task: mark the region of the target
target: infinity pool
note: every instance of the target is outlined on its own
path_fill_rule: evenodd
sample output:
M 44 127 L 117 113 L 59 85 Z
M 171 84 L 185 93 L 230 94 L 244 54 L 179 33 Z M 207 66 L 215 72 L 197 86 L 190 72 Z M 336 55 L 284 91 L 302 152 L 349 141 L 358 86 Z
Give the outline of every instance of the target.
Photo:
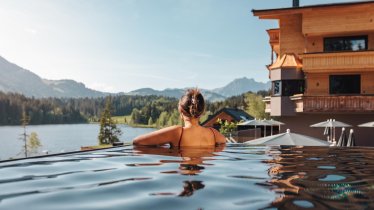
M 163 148 L 134 148 L 130 146 L 87 152 L 4 162 L 0 162 L 0 209 L 36 209 L 40 210 L 77 209 L 217 209 L 374 209 L 374 149 L 370 148 L 284 147 L 247 146 L 239 144 L 231 144 L 224 148 L 208 149 L 192 149 L 174 150 Z

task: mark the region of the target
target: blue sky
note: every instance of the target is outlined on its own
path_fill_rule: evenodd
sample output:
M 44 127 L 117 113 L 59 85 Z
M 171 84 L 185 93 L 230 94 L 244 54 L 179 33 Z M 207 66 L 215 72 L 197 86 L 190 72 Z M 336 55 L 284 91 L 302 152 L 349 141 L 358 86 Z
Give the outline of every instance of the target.
M 211 88 L 221 87 L 236 78 L 246 77 L 265 82 L 269 78 L 265 67 L 270 61 L 270 51 L 266 29 L 277 27 L 276 21 L 260 20 L 252 15 L 251 10 L 256 9 L 288 7 L 292 5 L 292 0 L 121 0 L 0 0 L 0 55 L 12 62 L 33 72 L 46 79 L 72 79 L 82 82 L 91 88 L 103 91 L 116 92 L 127 92 L 138 88 L 149 87 L 157 89 L 190 87 Z M 302 5 L 337 2 L 346 2 L 343 0 L 300 0 Z

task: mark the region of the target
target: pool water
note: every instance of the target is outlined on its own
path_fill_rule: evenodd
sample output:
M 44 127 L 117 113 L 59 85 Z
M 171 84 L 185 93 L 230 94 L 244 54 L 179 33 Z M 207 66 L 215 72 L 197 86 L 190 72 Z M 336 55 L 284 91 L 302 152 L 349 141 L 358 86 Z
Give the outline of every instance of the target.
M 4 162 L 0 162 L 0 209 L 36 209 L 40 210 L 77 209 L 216 209 L 374 209 L 374 149 L 361 147 L 347 148 L 312 147 L 285 147 L 247 146 L 240 144 L 232 144 L 222 148 L 209 148 L 173 150 L 165 148 L 135 148 L 128 146 L 103 150 Z

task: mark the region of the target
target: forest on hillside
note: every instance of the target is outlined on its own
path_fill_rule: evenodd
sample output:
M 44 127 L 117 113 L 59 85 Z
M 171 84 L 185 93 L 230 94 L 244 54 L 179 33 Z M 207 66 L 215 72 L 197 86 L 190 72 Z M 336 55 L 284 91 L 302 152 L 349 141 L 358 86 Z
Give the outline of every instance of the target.
M 23 111 L 31 118 L 29 124 L 64 124 L 79 123 L 98 122 L 101 113 L 104 109 L 106 98 L 81 98 L 77 99 L 67 98 L 41 98 L 43 99 L 28 98 L 20 94 L 12 93 L 4 93 L 0 92 L 0 125 L 20 125 Z M 146 125 L 158 127 L 162 127 L 170 125 L 181 124 L 179 114 L 177 109 L 178 99 L 169 97 L 157 96 L 138 96 L 118 95 L 116 96 L 111 96 L 112 106 L 112 116 L 130 116 L 129 120 L 125 123 L 132 125 Z M 267 92 L 262 91 L 255 94 L 250 92 L 237 96 L 231 97 L 219 102 L 207 102 L 205 115 L 200 119 L 203 121 L 210 115 L 225 107 L 239 108 L 243 109 L 253 116 L 259 118 L 265 117 L 264 108 L 264 104 L 262 101 L 263 96 L 267 95 Z

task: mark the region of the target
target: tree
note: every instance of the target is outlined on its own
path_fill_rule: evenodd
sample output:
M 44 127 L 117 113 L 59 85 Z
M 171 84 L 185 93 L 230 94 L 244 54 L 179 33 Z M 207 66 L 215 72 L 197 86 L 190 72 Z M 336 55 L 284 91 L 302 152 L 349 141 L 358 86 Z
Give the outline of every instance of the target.
M 131 113 L 131 124 L 141 124 L 141 111 L 136 108 L 135 107 Z
M 27 116 L 25 109 L 26 108 L 23 108 L 21 120 L 21 122 L 23 129 L 23 133 L 21 135 L 21 140 L 23 140 L 24 144 L 24 149 L 23 147 L 24 154 L 26 158 L 28 157 L 27 140 L 28 135 L 27 134 L 26 128 L 30 120 L 29 116 Z
M 169 117 L 168 113 L 165 111 L 163 111 L 160 115 L 157 121 L 157 127 L 165 127 L 163 126 L 167 125 L 167 120 L 168 122 Z
M 263 100 L 262 96 L 251 93 L 247 93 L 246 95 L 245 93 L 245 100 L 247 104 L 247 108 L 246 111 L 252 116 L 258 119 L 264 119 L 269 117 L 270 116 L 266 113 L 265 112 L 265 103 L 261 100 Z
M 27 151 L 29 155 L 34 154 L 38 154 L 38 150 L 42 145 L 39 138 L 38 137 L 37 133 L 36 132 L 32 132 L 29 137 L 27 143 Z
M 148 121 L 148 125 L 153 125 L 154 123 L 152 117 L 150 117 Z
M 179 111 L 176 109 L 174 109 L 173 112 L 170 117 L 172 120 L 172 124 L 170 125 L 183 125 L 183 124 Z
M 225 120 L 217 119 L 217 121 L 220 125 L 220 133 L 224 134 L 225 135 L 231 134 L 233 132 L 237 129 L 237 124 L 233 122 L 229 122 Z
M 122 131 L 118 128 L 117 127 L 114 121 L 112 120 L 111 115 L 112 108 L 111 107 L 111 99 L 109 96 L 106 101 L 105 109 L 104 110 L 101 114 L 100 123 L 100 130 L 98 138 L 99 139 L 99 143 L 100 145 L 107 144 L 112 144 L 115 142 L 119 142 L 119 137 L 122 133 Z

